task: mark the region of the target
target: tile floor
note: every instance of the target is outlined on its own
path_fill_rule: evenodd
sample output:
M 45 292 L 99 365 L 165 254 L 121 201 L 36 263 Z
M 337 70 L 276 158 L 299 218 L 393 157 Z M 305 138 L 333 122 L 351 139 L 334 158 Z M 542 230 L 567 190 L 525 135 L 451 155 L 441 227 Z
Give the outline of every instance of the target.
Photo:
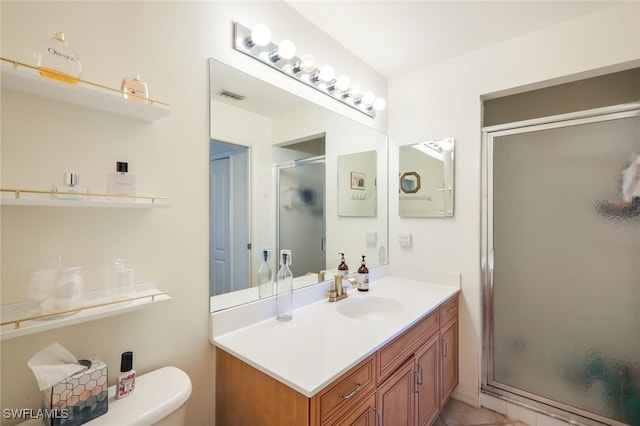
M 451 398 L 433 425 L 434 426 L 495 426 L 499 425 L 504 426 L 527 426 L 527 424 L 482 407 L 479 408 L 471 406 Z

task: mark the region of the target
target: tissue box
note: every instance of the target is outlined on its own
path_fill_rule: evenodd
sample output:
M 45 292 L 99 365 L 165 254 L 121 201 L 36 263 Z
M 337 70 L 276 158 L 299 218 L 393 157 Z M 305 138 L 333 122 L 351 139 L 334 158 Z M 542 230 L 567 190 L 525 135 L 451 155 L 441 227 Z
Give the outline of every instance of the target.
M 107 412 L 108 406 L 107 365 L 97 357 L 89 357 L 85 360 L 79 360 L 83 364 L 88 365 L 88 369 L 64 379 L 49 389 L 42 391 L 44 411 L 52 414 L 45 421 L 47 425 L 56 426 L 75 426 L 83 424 Z

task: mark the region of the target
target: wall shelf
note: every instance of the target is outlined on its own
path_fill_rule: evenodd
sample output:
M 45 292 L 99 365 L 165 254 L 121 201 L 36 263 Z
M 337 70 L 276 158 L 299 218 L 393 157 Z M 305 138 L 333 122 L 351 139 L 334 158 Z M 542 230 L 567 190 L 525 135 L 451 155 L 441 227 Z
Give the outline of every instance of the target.
M 105 194 L 93 193 L 78 195 L 79 194 L 36 190 L 10 189 L 0 189 L 0 205 L 29 206 L 95 207 L 104 208 L 144 208 L 148 209 L 161 208 L 170 208 L 171 206 L 169 198 L 152 196 L 122 196 Z M 73 197 L 67 199 L 61 197 Z
M 67 311 L 62 311 L 51 314 L 43 314 L 38 302 L 27 302 L 1 306 L 0 313 L 0 340 L 4 340 L 94 320 L 122 314 L 144 308 L 156 303 L 168 301 L 171 299 L 166 292 L 159 291 L 153 282 L 136 284 L 136 293 L 131 297 L 123 300 L 109 301 L 107 294 L 104 290 L 84 293 L 83 298 L 84 303 L 83 307 Z
M 1 84 L 3 89 L 8 89 L 67 103 L 130 117 L 149 122 L 153 122 L 170 115 L 170 109 L 168 104 L 152 99 L 144 99 L 145 102 L 123 98 L 121 90 L 79 79 L 77 84 L 72 84 L 45 77 L 40 76 L 36 67 L 6 58 L 0 57 L 1 62 Z

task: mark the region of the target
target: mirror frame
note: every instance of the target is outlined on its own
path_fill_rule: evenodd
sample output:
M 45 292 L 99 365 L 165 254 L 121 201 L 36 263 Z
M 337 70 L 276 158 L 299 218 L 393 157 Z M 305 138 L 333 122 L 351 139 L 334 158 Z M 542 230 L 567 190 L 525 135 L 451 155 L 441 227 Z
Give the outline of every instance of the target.
M 416 172 L 412 171 L 412 172 L 404 172 L 400 178 L 400 189 L 405 193 L 417 193 L 421 188 L 421 179 L 420 175 Z M 415 181 L 416 183 L 414 187 L 410 189 L 405 187 L 405 182 L 409 176 L 415 177 Z

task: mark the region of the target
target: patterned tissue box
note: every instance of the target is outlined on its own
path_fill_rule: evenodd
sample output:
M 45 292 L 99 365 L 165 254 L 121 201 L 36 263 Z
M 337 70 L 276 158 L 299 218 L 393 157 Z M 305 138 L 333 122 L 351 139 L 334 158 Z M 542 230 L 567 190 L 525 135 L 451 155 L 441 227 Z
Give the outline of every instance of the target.
M 108 408 L 108 387 L 107 382 L 108 374 L 107 365 L 97 357 L 93 356 L 79 362 L 88 365 L 88 369 L 66 378 L 50 388 L 43 391 L 43 405 L 46 412 L 55 414 L 45 420 L 47 425 L 56 426 L 75 426 L 83 424 L 107 412 Z

